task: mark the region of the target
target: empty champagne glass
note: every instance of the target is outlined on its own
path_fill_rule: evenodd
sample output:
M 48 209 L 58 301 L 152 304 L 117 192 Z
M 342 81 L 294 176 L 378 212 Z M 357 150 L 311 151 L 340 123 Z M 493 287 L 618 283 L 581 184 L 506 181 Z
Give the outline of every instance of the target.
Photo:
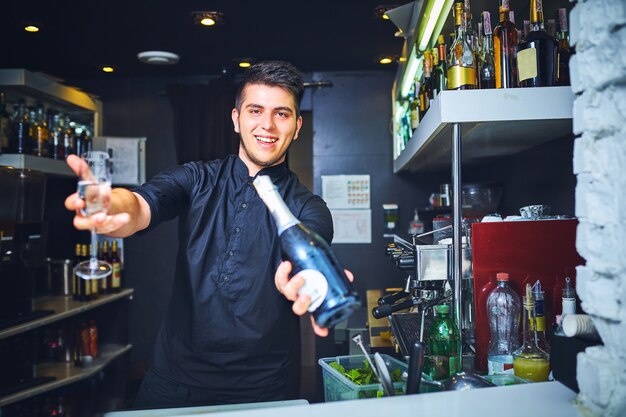
M 85 206 L 80 212 L 85 216 L 91 216 L 98 213 L 107 213 L 110 202 L 111 190 L 111 171 L 110 166 L 111 162 L 109 156 L 106 152 L 98 151 L 91 151 L 82 155 L 82 159 L 86 162 L 86 166 L 81 169 L 77 190 L 79 197 L 84 200 Z M 112 266 L 108 263 L 97 259 L 97 245 L 98 241 L 96 230 L 92 228 L 91 233 L 91 250 L 90 259 L 81 262 L 76 265 L 74 269 L 76 275 L 83 279 L 87 280 L 104 278 L 112 273 Z

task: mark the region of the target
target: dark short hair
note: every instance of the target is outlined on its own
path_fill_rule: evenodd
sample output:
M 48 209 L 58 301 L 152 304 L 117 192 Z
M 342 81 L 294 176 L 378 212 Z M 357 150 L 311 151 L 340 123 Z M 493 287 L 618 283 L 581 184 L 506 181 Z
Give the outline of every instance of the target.
M 274 60 L 272 61 L 264 61 L 254 64 L 245 71 L 243 79 L 237 92 L 235 105 L 238 112 L 241 110 L 241 105 L 244 99 L 243 94 L 245 87 L 250 84 L 261 84 L 269 86 L 278 86 L 290 92 L 293 96 L 296 108 L 296 115 L 300 116 L 300 104 L 304 90 L 302 76 L 299 70 L 293 64 L 283 61 Z

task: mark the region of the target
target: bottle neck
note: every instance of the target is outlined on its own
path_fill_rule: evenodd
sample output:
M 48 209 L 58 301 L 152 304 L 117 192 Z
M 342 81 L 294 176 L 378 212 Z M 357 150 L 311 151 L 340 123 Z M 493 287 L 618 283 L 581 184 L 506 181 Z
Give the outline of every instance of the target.
M 531 0 L 530 5 L 530 13 L 531 31 L 539 30 L 543 30 L 544 21 L 543 14 L 542 4 L 542 0 Z M 534 29 L 538 26 L 536 25 L 540 25 L 541 29 Z
M 500 3 L 499 7 L 500 17 L 500 22 L 508 21 L 510 20 L 509 15 L 510 8 L 509 4 L 509 0 L 501 0 Z
M 291 212 L 280 195 L 277 189 L 271 181 L 270 177 L 262 175 L 256 178 L 253 183 L 256 189 L 258 194 L 268 208 L 275 221 L 279 236 L 287 229 L 295 225 L 301 223 Z

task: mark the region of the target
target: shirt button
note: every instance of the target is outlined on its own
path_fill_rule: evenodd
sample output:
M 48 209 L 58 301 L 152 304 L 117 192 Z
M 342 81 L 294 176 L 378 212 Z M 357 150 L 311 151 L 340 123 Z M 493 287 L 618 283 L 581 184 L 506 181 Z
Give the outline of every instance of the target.
M 241 230 L 240 227 L 236 227 L 235 230 L 236 233 L 240 233 Z
M 221 278 L 222 278 L 223 281 L 227 281 L 229 277 L 228 276 L 227 274 L 223 274 Z
M 234 251 L 230 250 L 232 251 L 229 251 L 228 255 L 232 257 L 234 255 Z
M 247 206 L 247 204 L 246 203 L 242 203 L 241 206 L 241 207 L 245 209 Z

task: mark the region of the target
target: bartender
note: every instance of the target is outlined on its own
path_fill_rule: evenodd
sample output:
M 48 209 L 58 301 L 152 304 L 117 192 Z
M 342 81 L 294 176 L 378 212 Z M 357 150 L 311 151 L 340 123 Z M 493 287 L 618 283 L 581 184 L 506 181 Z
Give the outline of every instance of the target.
M 245 403 L 288 399 L 288 371 L 291 363 L 299 357 L 299 316 L 306 312 L 310 301 L 309 297 L 297 295 L 304 279 L 297 275 L 289 281 L 291 263 L 281 261 L 279 241 L 268 211 L 251 184 L 256 175 L 269 175 L 291 210 L 303 223 L 330 243 L 333 236 L 332 218 L 325 202 L 305 188 L 287 167 L 284 157 L 291 143 L 297 139 L 302 123 L 299 106 L 303 93 L 302 76 L 292 64 L 267 60 L 247 69 L 237 94 L 232 116 L 234 129 L 240 136 L 239 152 L 224 159 L 207 162 L 191 162 L 165 170 L 145 184 L 130 191 L 118 188 L 112 191 L 109 212 L 85 217 L 78 212 L 85 204 L 75 193 L 64 201 L 67 209 L 76 211 L 74 226 L 82 230 L 95 228 L 98 233 L 116 237 L 126 237 L 138 232 L 145 233 L 165 221 L 179 217 L 179 247 L 173 288 L 169 306 L 157 337 L 153 366 L 143 379 L 134 407 L 148 408 Z M 66 162 L 77 174 L 85 162 L 72 154 Z M 329 329 L 321 328 L 311 318 L 314 331 L 318 336 L 326 336 Z

